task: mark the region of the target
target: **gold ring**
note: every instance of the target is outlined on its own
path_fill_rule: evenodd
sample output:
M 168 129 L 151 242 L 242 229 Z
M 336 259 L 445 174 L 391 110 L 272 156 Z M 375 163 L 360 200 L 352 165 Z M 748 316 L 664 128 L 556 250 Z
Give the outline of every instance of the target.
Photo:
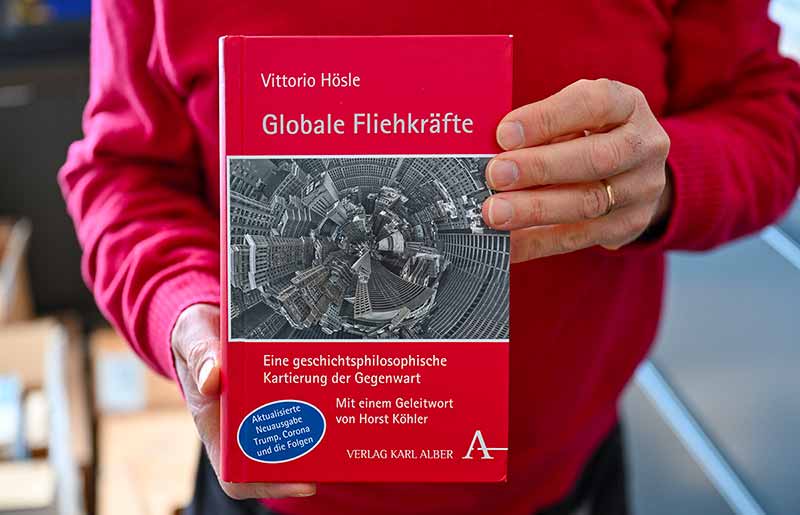
M 608 199 L 608 203 L 607 208 L 603 216 L 610 214 L 614 209 L 616 205 L 616 201 L 613 189 L 610 183 L 604 178 L 601 182 L 604 186 Z

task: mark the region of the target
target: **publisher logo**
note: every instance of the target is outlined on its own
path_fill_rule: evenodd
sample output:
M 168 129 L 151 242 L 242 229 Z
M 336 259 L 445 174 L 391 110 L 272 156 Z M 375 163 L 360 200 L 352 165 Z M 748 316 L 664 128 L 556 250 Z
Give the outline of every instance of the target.
M 461 459 L 473 459 L 473 453 L 477 452 L 481 455 L 480 459 L 489 460 L 494 459 L 494 456 L 488 451 L 508 451 L 508 447 L 488 447 L 480 430 L 476 430 L 471 441 L 466 453 Z
M 241 450 L 250 459 L 264 463 L 283 463 L 299 458 L 312 451 L 320 442 L 325 435 L 326 422 L 322 412 L 315 406 L 304 401 L 287 399 L 271 402 L 253 410 L 242 420 L 237 433 L 238 442 Z

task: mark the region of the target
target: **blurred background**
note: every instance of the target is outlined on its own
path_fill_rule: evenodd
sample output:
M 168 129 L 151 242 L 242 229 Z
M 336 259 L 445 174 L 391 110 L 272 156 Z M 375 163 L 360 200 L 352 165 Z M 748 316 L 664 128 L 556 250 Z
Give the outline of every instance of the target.
M 88 92 L 89 0 L 0 0 L 0 299 L 0 514 L 119 515 L 160 515 L 176 513 L 189 499 L 198 446 L 193 425 L 174 386 L 147 371 L 102 319 L 80 277 L 79 250 L 55 180 L 69 143 L 81 137 L 80 116 Z M 638 514 L 800 514 L 800 492 L 794 470 L 800 462 L 800 309 L 800 200 L 783 221 L 757 235 L 705 255 L 671 255 L 665 314 L 656 348 L 633 380 L 623 400 L 624 426 L 628 447 L 634 512 Z M 782 27 L 782 52 L 800 59 L 800 0 L 774 0 L 769 12 Z

